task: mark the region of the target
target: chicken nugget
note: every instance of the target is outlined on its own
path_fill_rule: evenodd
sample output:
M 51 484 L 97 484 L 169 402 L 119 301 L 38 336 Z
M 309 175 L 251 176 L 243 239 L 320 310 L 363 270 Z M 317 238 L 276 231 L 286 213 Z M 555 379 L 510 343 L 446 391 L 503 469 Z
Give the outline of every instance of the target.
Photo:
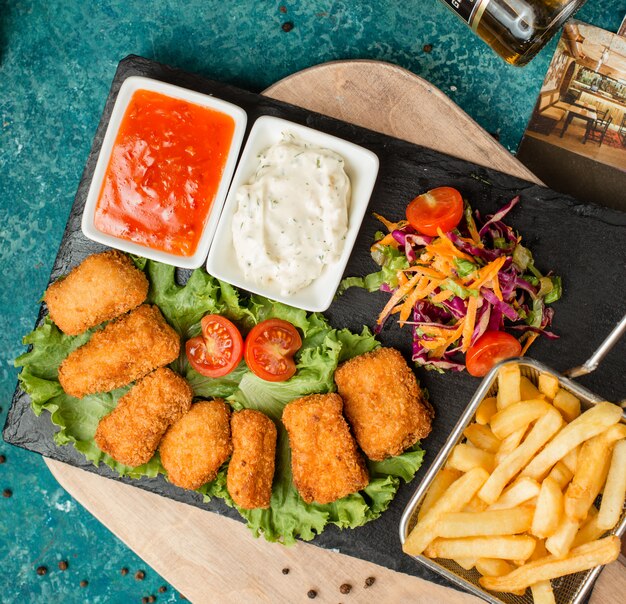
M 130 313 L 108 324 L 103 330 L 96 332 L 86 344 L 71 353 L 60 365 L 58 375 L 59 382 L 67 394 L 79 398 L 89 394 L 109 391 L 125 385 L 146 375 L 155 369 L 173 362 L 178 356 L 180 349 L 180 339 L 177 333 L 169 326 L 156 306 L 143 305 Z
M 139 381 L 120 399 L 116 408 L 99 422 L 94 439 L 99 448 L 119 462 L 129 466 L 135 467 L 148 462 L 154 454 L 167 428 L 185 414 L 190 408 L 193 396 L 193 390 L 188 382 L 168 368 L 160 368 Z
M 51 318 L 61 331 L 69 335 L 77 335 L 92 327 L 113 319 L 137 307 L 146 299 L 149 285 L 146 276 L 136 267 L 128 256 L 116 250 L 109 250 L 86 258 L 66 276 L 54 282 L 47 290 L 44 297 Z
M 320 504 L 330 503 L 366 487 L 369 483 L 369 476 L 364 460 L 357 447 L 348 425 L 342 415 L 343 402 L 338 394 L 319 394 L 304 397 L 291 402 L 284 409 L 282 419 L 288 433 L 292 456 L 292 471 L 294 484 L 303 500 L 307 503 L 316 502 Z
M 232 452 L 230 425 L 230 407 L 221 399 L 194 403 L 188 412 L 169 428 L 162 440 L 159 448 L 162 463 L 168 474 L 168 479 L 172 484 L 187 489 L 196 489 L 215 479 L 220 466 L 229 458 Z
M 233 415 L 231 419 L 231 426 L 233 446 L 233 455 L 228 467 L 227 484 L 228 491 L 236 504 L 243 509 L 268 508 L 270 503 L 275 465 L 275 459 L 277 432 L 276 427 L 271 419 L 259 411 L 247 409 Z
M 334 374 L 339 393 L 344 401 L 344 411 L 360 447 L 368 458 L 379 461 L 399 454 L 430 433 L 434 411 L 425 400 L 414 375 L 399 351 L 392 348 L 379 348 L 373 351 L 354 358 L 342 364 Z

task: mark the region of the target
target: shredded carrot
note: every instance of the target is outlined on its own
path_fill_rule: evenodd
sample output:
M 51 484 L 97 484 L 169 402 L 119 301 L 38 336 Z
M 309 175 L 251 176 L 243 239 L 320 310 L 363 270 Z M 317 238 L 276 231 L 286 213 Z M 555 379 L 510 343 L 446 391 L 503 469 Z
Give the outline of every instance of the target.
M 442 279 L 442 280 L 446 278 L 446 274 L 442 274 L 441 272 L 419 265 L 417 266 L 412 266 L 406 269 L 403 269 L 405 273 L 408 272 L 414 272 L 419 273 L 428 277 L 435 279 Z
M 437 338 L 434 340 L 421 340 L 420 343 L 425 349 L 430 350 L 434 350 L 444 346 L 443 338 Z
M 388 220 L 379 214 L 373 212 L 373 216 L 379 221 L 388 229 L 390 233 L 394 230 L 401 229 L 405 227 L 409 222 L 405 220 L 401 220 L 395 223 Z
M 399 321 L 402 328 L 409 317 L 420 295 L 420 292 L 428 282 L 428 279 L 426 277 L 422 277 L 413 291 L 407 297 L 405 301 L 402 306 L 402 310 L 400 312 L 400 316 Z
M 397 276 L 398 282 L 400 286 L 404 285 L 408 282 L 408 278 L 404 272 L 402 271 L 398 271 Z
M 449 249 L 456 256 L 467 260 L 473 263 L 474 259 L 472 257 L 460 251 L 454 244 L 440 228 L 438 228 L 438 234 L 443 245 Z
M 493 261 L 481 269 L 473 282 L 468 286 L 474 289 L 479 289 L 483 284 L 496 276 L 499 271 L 502 267 L 506 260 L 506 257 L 502 256 Z
M 480 297 L 469 296 L 468 305 L 463 327 L 463 332 L 462 351 L 466 352 L 470 345 L 472 336 L 475 326 L 476 314 Z
M 497 298 L 501 301 L 503 301 L 503 297 L 500 286 L 499 282 L 498 273 L 496 273 L 496 275 L 492 278 L 491 282 L 493 291 Z
M 457 330 L 446 329 L 443 327 L 439 327 L 428 325 L 421 328 L 424 333 L 429 336 L 447 338 Z
M 423 278 L 421 275 L 415 275 L 405 284 L 399 287 L 393 294 L 378 317 L 377 322 L 379 325 L 383 320 L 396 305 L 406 295 L 416 286 L 419 280 Z
M 371 250 L 373 250 L 378 246 L 391 246 L 397 248 L 401 245 L 396 241 L 391 232 L 384 237 L 380 240 L 376 242 L 371 246 Z
M 521 351 L 520 356 L 524 356 L 530 347 L 539 336 L 539 334 L 534 332 L 531 332 L 523 347 Z
M 468 230 L 473 241 L 473 242 L 482 246 L 482 244 L 473 218 L 470 214 L 470 219 L 465 222 L 467 222 Z
M 431 297 L 430 301 L 435 304 L 441 303 L 445 301 L 454 296 L 454 293 L 448 290 L 443 290 Z

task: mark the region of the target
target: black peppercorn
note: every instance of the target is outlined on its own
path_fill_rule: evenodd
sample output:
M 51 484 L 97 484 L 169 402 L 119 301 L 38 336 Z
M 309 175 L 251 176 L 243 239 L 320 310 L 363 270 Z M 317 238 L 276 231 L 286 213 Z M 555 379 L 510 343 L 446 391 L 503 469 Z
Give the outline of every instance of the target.
M 283 568 L 282 570 L 282 574 L 285 575 L 289 574 L 290 570 L 289 568 Z
M 81 580 L 79 584 L 80 586 L 80 587 L 84 588 L 88 586 L 88 581 L 86 580 Z
M 167 587 L 163 585 L 164 586 L 159 587 L 158 591 L 161 593 L 165 593 L 167 591 Z
M 142 597 L 142 604 L 148 604 L 148 597 Z
M 0 455 L 0 464 L 4 464 L 6 461 L 6 456 L 4 455 Z
M 140 570 L 135 573 L 135 579 L 138 580 L 143 580 L 145 577 L 145 572 L 141 570 Z
M 36 570 L 36 571 L 39 576 L 43 576 L 46 575 L 48 570 L 46 566 L 39 566 Z
M 156 597 L 154 595 L 150 595 L 148 598 L 148 602 L 151 604 L 155 602 L 156 601 Z
M 120 572 L 122 576 L 123 576 L 127 575 L 129 571 L 128 568 L 124 567 L 125 568 L 122 568 Z
M 288 21 L 282 24 L 282 30 L 285 32 L 290 32 L 292 29 L 293 31 L 294 26 L 293 22 L 289 21 Z
M 432 46 L 431 44 L 427 44 L 423 46 L 423 50 L 425 53 L 429 53 L 431 52 L 433 47 Z
M 365 588 L 370 587 L 374 584 L 376 579 L 373 577 L 368 577 L 365 581 Z
M 7 488 L 3 490 L 2 494 L 4 498 L 9 498 L 11 497 L 13 493 L 12 490 Z
M 68 569 L 68 562 L 66 561 L 60 561 L 59 560 L 58 567 L 61 571 L 64 571 Z
M 343 594 L 349 594 L 352 588 L 353 587 L 349 584 L 345 583 L 340 586 L 340 592 Z
M 315 599 L 317 596 L 317 591 L 316 591 L 312 589 L 307 592 L 307 596 L 311 599 Z

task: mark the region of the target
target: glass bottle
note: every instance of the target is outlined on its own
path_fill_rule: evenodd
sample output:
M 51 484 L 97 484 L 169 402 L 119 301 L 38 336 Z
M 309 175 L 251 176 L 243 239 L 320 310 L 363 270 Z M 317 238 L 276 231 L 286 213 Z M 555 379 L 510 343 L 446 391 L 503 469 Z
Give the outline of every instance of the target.
M 587 0 L 441 0 L 466 22 L 478 36 L 482 38 L 497 53 L 509 63 L 520 66 L 531 60 L 550 39 L 564 22 L 580 8 Z

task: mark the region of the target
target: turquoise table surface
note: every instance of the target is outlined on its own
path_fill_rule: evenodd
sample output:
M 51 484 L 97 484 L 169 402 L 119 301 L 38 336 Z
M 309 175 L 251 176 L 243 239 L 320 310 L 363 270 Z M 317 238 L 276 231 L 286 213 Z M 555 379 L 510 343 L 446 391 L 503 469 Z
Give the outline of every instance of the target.
M 311 65 L 337 59 L 368 58 L 394 62 L 433 82 L 512 152 L 517 147 L 556 44 L 554 40 L 528 67 L 520 69 L 503 63 L 437 0 L 344 0 L 236 0 L 162 0 L 140 1 L 0 0 L 0 361 L 0 420 L 3 425 L 17 376 L 12 360 L 24 350 L 20 338 L 31 330 L 116 65 L 121 58 L 132 53 L 258 91 L 279 79 Z M 178 594 L 60 488 L 39 457 L 0 442 L 0 568 L 1 602 L 133 602 L 154 594 L 158 602 L 178 601 Z M 625 0 L 590 0 L 577 17 L 615 32 L 626 11 Z M 145 570 L 145 580 L 134 578 L 137 570 Z M 63 559 L 70 567 L 62 572 L 57 565 Z M 47 567 L 47 574 L 36 573 L 39 566 Z M 130 570 L 124 577 L 120 571 L 124 566 Z

